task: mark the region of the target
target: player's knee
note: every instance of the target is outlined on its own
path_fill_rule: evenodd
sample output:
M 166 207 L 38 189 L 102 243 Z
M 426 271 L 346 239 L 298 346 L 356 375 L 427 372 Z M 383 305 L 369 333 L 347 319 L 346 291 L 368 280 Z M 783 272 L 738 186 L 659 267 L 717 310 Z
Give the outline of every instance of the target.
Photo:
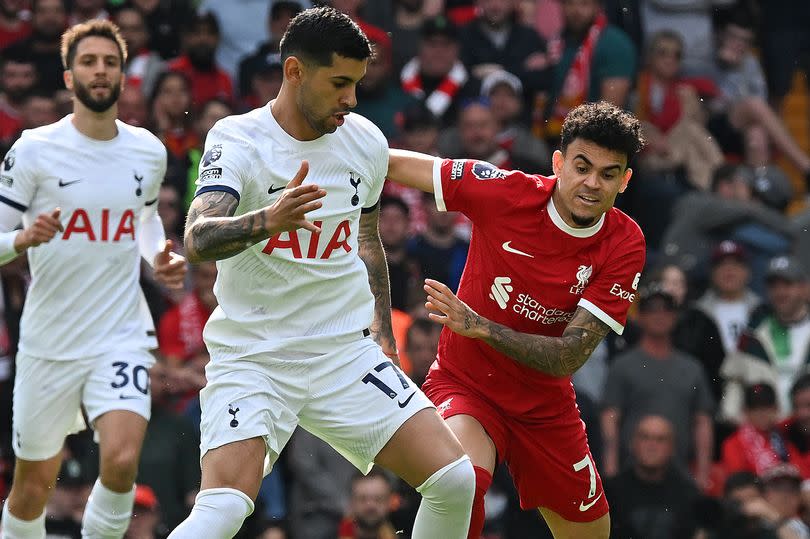
M 121 491 L 128 490 L 133 484 L 137 474 L 139 454 L 137 448 L 120 447 L 113 450 L 103 457 L 101 465 L 101 477 L 104 484 L 115 490 Z
M 38 474 L 31 474 L 24 478 L 15 478 L 10 496 L 13 500 L 15 506 L 24 506 L 27 514 L 28 510 L 43 509 L 55 485 L 55 479 L 50 479 Z
M 246 518 L 253 512 L 254 506 L 253 501 L 245 494 L 239 490 L 228 488 L 214 488 L 200 491 L 195 500 L 195 504 L 189 517 L 170 535 L 170 539 L 198 539 L 202 537 L 214 539 L 230 539 L 238 532 Z
M 470 511 L 475 493 L 476 478 L 473 466 L 468 456 L 464 456 L 437 471 L 417 489 L 425 501 L 433 506 L 448 512 L 463 511 Z

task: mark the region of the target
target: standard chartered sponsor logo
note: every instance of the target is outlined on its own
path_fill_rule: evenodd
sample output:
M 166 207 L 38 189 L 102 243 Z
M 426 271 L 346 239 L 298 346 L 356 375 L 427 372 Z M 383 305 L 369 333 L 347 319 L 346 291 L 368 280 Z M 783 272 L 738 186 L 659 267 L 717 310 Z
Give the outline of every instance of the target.
M 489 296 L 492 299 L 496 301 L 501 309 L 506 309 L 510 298 L 509 293 L 513 291 L 513 287 L 511 285 L 511 278 L 507 277 L 496 277 L 491 287 L 491 292 Z
M 569 322 L 573 317 L 573 311 L 566 311 L 556 308 L 550 308 L 543 305 L 529 294 L 518 293 L 511 307 L 512 311 L 530 320 L 546 325 Z M 511 294 L 514 290 L 511 277 L 495 277 L 489 297 L 495 301 L 501 309 L 505 310 L 510 307 Z

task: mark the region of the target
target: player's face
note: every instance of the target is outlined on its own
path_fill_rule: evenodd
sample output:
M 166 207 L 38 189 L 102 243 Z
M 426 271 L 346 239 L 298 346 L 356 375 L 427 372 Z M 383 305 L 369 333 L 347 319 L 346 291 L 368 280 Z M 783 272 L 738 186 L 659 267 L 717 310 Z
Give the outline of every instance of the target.
M 84 106 L 93 111 L 99 113 L 106 111 L 115 104 L 120 94 L 123 81 L 122 67 L 120 53 L 116 44 L 111 39 L 95 36 L 91 36 L 81 40 L 77 46 L 74 60 L 70 70 L 65 72 L 65 81 L 67 88 L 74 91 L 75 96 Z
M 553 154 L 553 168 L 558 180 L 553 200 L 562 218 L 571 226 L 580 228 L 594 225 L 602 215 L 613 207 L 617 195 L 625 190 L 632 174 L 632 169 L 627 168 L 627 157 L 623 153 L 607 149 L 587 140 L 576 139 L 568 145 L 565 154 L 558 150 Z
M 356 87 L 365 74 L 368 61 L 348 58 L 333 54 L 332 66 L 319 66 L 312 64 L 299 63 L 301 75 L 299 79 L 296 98 L 299 109 L 309 125 L 319 135 L 335 132 L 344 123 L 345 117 L 357 104 Z

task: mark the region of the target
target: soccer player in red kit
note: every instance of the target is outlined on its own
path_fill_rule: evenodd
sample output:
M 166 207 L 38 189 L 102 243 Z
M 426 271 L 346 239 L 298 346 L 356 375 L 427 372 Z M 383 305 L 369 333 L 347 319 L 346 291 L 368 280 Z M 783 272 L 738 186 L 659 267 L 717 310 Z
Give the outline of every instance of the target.
M 523 509 L 538 508 L 556 538 L 608 539 L 610 528 L 608 507 L 589 447 L 570 378 L 610 330 L 622 334 L 628 310 L 637 295 L 638 282 L 645 260 L 645 239 L 637 224 L 613 205 L 617 194 L 625 190 L 632 174 L 627 161 L 644 146 L 639 123 L 633 116 L 605 102 L 581 105 L 569 113 L 562 130 L 561 147 L 553 156 L 553 178 L 503 170 L 483 161 L 439 159 L 412 152 L 390 149 L 388 179 L 434 193 L 438 210 L 463 212 L 474 223 L 469 253 L 457 297 L 445 284 L 426 279 L 427 303 L 432 319 L 444 324 L 437 358 L 423 387 L 460 440 L 475 466 L 477 485 L 469 538 L 479 539 L 484 520 L 483 499 L 498 461 L 506 462 L 515 481 Z

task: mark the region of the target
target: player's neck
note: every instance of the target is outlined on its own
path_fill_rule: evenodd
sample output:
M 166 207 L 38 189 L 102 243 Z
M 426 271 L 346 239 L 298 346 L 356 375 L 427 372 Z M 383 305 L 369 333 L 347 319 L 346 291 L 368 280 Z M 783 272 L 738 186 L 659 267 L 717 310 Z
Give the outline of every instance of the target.
M 299 108 L 292 93 L 285 92 L 283 87 L 277 98 L 271 102 L 271 112 L 276 121 L 282 129 L 295 139 L 301 141 L 310 141 L 319 138 L 322 134 L 313 129 L 306 120 Z
M 115 122 L 117 115 L 117 104 L 115 104 L 106 111 L 99 113 L 92 111 L 77 101 L 74 101 L 74 114 L 72 120 L 74 127 L 82 134 L 92 139 L 103 141 L 107 141 L 116 137 L 118 133 L 118 129 Z

